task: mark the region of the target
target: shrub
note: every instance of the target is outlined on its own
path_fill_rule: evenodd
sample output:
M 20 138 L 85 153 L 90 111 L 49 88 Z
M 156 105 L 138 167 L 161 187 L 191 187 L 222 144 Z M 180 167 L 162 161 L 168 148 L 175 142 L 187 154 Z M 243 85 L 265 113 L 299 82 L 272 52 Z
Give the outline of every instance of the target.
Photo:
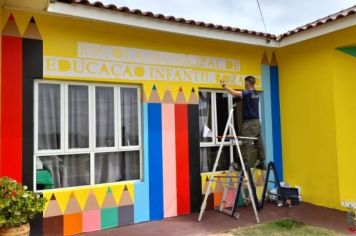
M 47 200 L 40 197 L 40 195 L 26 189 L 28 188 L 19 183 L 14 180 L 7 177 L 1 177 L 0 180 L 0 228 L 8 228 L 22 226 L 20 225 L 25 224 L 35 217 L 39 213 L 41 213 L 44 209 L 45 204 Z

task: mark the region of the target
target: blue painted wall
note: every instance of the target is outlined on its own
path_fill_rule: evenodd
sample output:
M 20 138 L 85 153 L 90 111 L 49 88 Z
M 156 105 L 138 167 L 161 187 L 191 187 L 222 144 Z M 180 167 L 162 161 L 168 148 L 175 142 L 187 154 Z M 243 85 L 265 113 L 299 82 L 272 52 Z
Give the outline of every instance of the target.
M 148 157 L 149 169 L 149 191 L 150 213 L 150 220 L 158 220 L 164 218 L 163 192 L 163 172 L 162 149 L 162 129 L 161 108 L 161 104 L 157 103 L 148 103 L 147 106 L 148 130 L 148 151 L 149 159 Z
M 142 103 L 142 113 L 143 119 L 142 117 L 143 137 L 143 156 L 141 165 L 143 166 L 143 171 L 142 182 L 136 182 L 134 188 L 135 193 L 134 196 L 134 223 L 142 222 L 150 220 L 150 203 L 149 198 L 150 200 L 149 193 L 149 159 L 148 142 L 149 144 L 148 135 L 148 120 L 147 103 Z
M 277 169 L 278 174 L 281 180 L 283 180 L 283 167 L 282 152 L 281 129 L 280 109 L 279 88 L 278 67 L 276 66 L 270 66 L 270 75 L 271 87 L 270 85 L 271 93 L 271 104 L 272 112 L 273 146 L 273 159 Z

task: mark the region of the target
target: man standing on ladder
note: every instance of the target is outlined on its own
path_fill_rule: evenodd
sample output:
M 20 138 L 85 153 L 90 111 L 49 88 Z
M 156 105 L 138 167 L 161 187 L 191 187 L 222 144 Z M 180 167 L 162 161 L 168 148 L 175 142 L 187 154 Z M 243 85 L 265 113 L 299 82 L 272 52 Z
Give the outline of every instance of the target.
M 242 99 L 243 105 L 243 123 L 241 132 L 241 136 L 252 137 L 256 137 L 256 140 L 243 140 L 241 149 L 243 160 L 251 166 L 249 167 L 255 166 L 257 169 L 266 170 L 265 162 L 265 154 L 263 142 L 262 137 L 260 120 L 259 111 L 259 93 L 255 89 L 255 77 L 251 76 L 247 76 L 245 79 L 245 90 L 239 91 L 233 89 L 228 87 L 223 80 L 220 81 L 223 88 L 229 93 L 234 96 Z M 257 150 L 257 157 L 258 163 L 253 163 L 253 159 L 252 153 L 253 149 L 254 144 Z

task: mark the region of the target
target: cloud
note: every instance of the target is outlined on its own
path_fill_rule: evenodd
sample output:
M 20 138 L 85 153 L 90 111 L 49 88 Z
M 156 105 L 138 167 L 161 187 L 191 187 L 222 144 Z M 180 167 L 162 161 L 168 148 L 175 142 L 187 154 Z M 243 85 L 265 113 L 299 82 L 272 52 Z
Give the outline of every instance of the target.
M 132 9 L 139 9 L 145 11 L 150 11 L 157 13 L 201 21 L 208 22 L 259 31 L 264 31 L 263 25 L 256 1 L 252 0 L 100 0 L 105 4 L 113 3 L 118 6 L 126 6 Z M 295 28 L 341 10 L 352 6 L 356 4 L 356 0 L 260 0 L 262 10 L 269 33 L 279 34 Z

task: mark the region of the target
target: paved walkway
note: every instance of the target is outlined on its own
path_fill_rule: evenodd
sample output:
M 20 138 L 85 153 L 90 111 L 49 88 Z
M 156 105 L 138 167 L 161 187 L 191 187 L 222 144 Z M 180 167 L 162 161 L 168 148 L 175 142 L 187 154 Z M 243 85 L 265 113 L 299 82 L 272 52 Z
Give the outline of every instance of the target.
M 112 235 L 135 236 L 139 235 L 152 236 L 164 236 L 169 235 L 176 236 L 207 235 L 221 233 L 234 229 L 255 224 L 255 218 L 251 207 L 239 208 L 240 215 L 240 219 L 237 220 L 222 213 L 211 211 L 205 212 L 202 222 L 197 222 L 198 214 L 196 213 L 188 215 L 170 218 L 159 221 L 148 222 L 89 233 L 83 235 L 87 236 L 107 236 Z M 304 223 L 329 229 L 342 233 L 347 233 L 347 228 L 346 213 L 336 210 L 320 207 L 305 203 L 298 206 L 294 206 L 290 209 L 285 207 L 279 207 L 268 203 L 260 213 L 261 222 L 267 222 L 285 218 L 291 218 Z

